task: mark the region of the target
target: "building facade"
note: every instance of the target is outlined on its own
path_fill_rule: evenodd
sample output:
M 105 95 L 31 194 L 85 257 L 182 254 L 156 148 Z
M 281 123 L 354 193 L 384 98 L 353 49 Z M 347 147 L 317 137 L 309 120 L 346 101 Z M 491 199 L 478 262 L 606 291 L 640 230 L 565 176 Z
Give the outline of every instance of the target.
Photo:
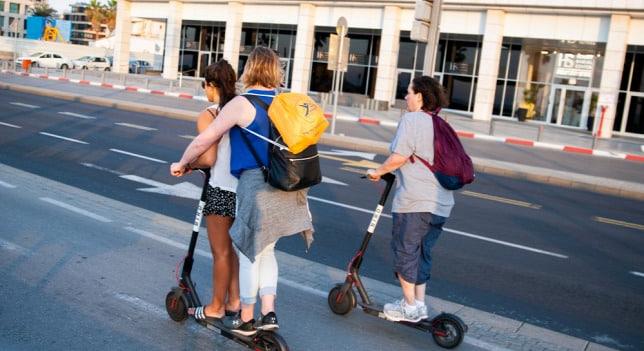
M 26 33 L 26 18 L 29 16 L 30 10 L 35 5 L 47 1 L 43 0 L 0 0 L 0 36 L 5 36 L 21 38 L 25 37 Z
M 87 45 L 95 41 L 106 37 L 108 32 L 107 24 L 101 25 L 101 31 L 98 32 L 94 31 L 86 13 L 87 3 L 80 3 L 70 4 L 70 12 L 63 15 L 63 19 L 71 22 L 71 30 L 70 41 L 72 44 Z
M 601 136 L 621 135 L 644 136 L 644 4 L 638 0 L 579 1 L 575 0 L 444 0 L 438 49 L 434 75 L 445 87 L 450 100 L 449 109 L 482 120 L 497 118 L 515 119 L 519 117 L 567 128 L 596 130 L 601 127 Z M 337 20 L 342 15 L 348 20 L 350 45 L 348 69 L 341 82 L 343 92 L 376 100 L 388 105 L 399 104 L 411 79 L 423 72 L 425 45 L 411 40 L 410 33 L 414 15 L 414 1 L 357 0 L 339 1 L 248 0 L 230 1 L 173 0 L 168 1 L 124 0 L 118 2 L 115 57 L 116 70 L 125 68 L 124 60 L 130 48 L 131 17 L 165 20 L 166 25 L 163 76 L 175 79 L 179 74 L 200 77 L 207 65 L 221 58 L 227 58 L 240 73 L 251 49 L 259 44 L 270 47 L 280 53 L 286 73 L 285 87 L 297 92 L 328 92 L 331 88 L 332 72 L 327 70 L 330 33 L 334 33 Z

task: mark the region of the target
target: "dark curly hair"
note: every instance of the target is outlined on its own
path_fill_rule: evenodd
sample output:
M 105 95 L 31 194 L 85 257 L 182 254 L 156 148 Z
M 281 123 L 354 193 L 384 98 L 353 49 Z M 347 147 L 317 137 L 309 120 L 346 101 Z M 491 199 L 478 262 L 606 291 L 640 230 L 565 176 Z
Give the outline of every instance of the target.
M 236 73 L 226 59 L 222 59 L 217 62 L 208 66 L 205 71 L 205 79 L 206 83 L 216 88 L 218 91 L 220 99 L 219 106 L 222 107 L 237 95 L 236 88 L 236 80 L 237 82 Z
M 412 79 L 412 90 L 416 93 L 421 93 L 423 101 L 422 110 L 428 112 L 433 112 L 440 108 L 448 106 L 449 103 L 443 86 L 435 79 L 428 76 L 420 76 Z

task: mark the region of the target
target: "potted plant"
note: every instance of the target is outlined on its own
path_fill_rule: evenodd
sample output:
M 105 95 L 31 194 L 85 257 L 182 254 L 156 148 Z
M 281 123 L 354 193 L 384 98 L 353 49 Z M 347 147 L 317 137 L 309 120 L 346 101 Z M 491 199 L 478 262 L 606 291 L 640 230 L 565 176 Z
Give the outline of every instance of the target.
M 523 100 L 520 104 L 517 113 L 518 120 L 522 122 L 529 118 L 532 118 L 535 114 L 535 104 L 538 91 L 539 87 L 534 84 L 527 88 L 523 90 Z

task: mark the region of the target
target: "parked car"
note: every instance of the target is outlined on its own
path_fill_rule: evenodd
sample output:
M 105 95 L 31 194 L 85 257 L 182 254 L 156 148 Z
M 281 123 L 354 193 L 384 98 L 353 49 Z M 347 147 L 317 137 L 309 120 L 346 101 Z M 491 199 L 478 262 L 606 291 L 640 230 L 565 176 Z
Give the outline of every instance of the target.
M 130 60 L 129 63 L 129 73 L 145 74 L 148 70 L 152 69 L 152 67 L 150 63 L 146 61 L 142 60 Z
M 109 71 L 111 70 L 111 65 L 106 57 L 94 56 L 85 56 L 78 59 L 72 61 L 74 68 L 81 69 L 91 69 Z
M 51 68 L 68 69 L 73 67 L 73 63 L 69 60 L 63 57 L 62 55 L 48 52 L 39 52 L 26 56 L 20 57 L 16 59 L 15 63 L 20 66 L 24 60 L 31 60 L 32 64 L 32 67 L 42 67 Z

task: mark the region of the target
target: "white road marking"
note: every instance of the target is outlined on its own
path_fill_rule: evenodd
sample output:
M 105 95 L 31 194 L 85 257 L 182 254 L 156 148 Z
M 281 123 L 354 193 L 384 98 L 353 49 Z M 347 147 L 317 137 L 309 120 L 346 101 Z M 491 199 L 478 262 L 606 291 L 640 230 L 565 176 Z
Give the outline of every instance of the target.
M 104 167 L 99 166 L 89 163 L 82 163 L 80 164 L 86 167 L 91 168 L 92 168 L 110 173 L 120 176 L 124 175 L 124 173 L 114 170 L 109 169 Z
M 184 250 L 188 250 L 188 245 L 166 238 L 162 236 L 139 229 L 132 227 L 128 226 L 123 228 L 128 231 L 145 237 L 165 244 L 176 248 Z M 195 249 L 195 253 L 204 257 L 212 258 L 211 253 L 200 249 Z
M 12 251 L 14 251 L 20 254 L 25 254 L 29 252 L 29 250 L 21 246 L 8 241 L 4 240 L 0 238 L 0 248 Z
M 152 186 L 154 188 L 141 188 L 136 190 L 147 192 L 157 193 L 165 195 L 175 196 L 190 199 L 199 199 L 201 194 L 201 188 L 189 182 L 184 182 L 172 185 L 159 182 L 149 179 L 134 175 L 122 175 L 121 178 L 127 179 L 136 182 Z
M 88 144 L 88 143 L 83 141 L 66 137 L 54 134 L 43 132 L 39 132 L 39 134 L 64 140 L 81 144 Z
M 0 181 L 0 186 L 7 188 L 16 188 L 16 186 L 2 181 Z
M 495 345 L 489 343 L 466 335 L 463 340 L 464 343 L 490 351 L 513 351 L 510 349 Z
M 158 129 L 144 126 L 133 124 L 122 122 L 114 123 L 116 125 L 142 130 L 151 131 L 159 130 Z
M 443 230 L 454 234 L 485 241 L 532 252 L 551 256 L 564 259 L 568 259 L 569 257 L 564 255 L 530 247 L 513 243 L 495 239 L 451 229 L 444 227 Z M 345 204 L 332 201 L 311 196 L 307 197 L 312 200 L 321 202 L 369 214 L 373 214 L 374 210 L 369 210 Z M 389 214 L 382 213 L 381 217 L 391 218 L 393 217 Z
M 339 181 L 333 179 L 325 176 L 322 177 L 322 182 L 324 183 L 337 185 L 348 186 L 346 183 Z
M 40 200 L 57 206 L 68 210 L 87 217 L 94 219 L 101 222 L 106 223 L 112 222 L 112 220 L 91 212 L 60 201 L 56 200 L 46 197 L 41 197 Z
M 192 140 L 196 138 L 196 136 L 188 135 L 179 135 L 180 139 L 181 138 Z
M 7 123 L 1 122 L 0 121 L 0 125 L 3 125 L 9 127 L 16 128 L 20 129 L 18 128 L 22 128 L 23 127 Z
M 348 150 L 332 149 L 332 151 L 320 151 L 318 152 L 319 154 L 330 155 L 354 157 L 358 157 L 370 160 L 374 160 L 374 159 L 376 155 L 375 153 L 371 153 L 352 151 Z
M 636 276 L 643 277 L 644 279 L 644 273 L 639 272 L 635 271 L 631 271 L 630 273 Z
M 84 119 L 96 119 L 96 117 L 90 116 L 85 115 L 71 112 L 58 112 L 58 114 Z
M 127 151 L 116 149 L 109 149 L 110 151 L 135 157 L 136 157 L 148 160 L 159 163 L 166 164 L 167 162 L 162 160 L 145 156 L 139 154 L 133 153 Z
M 33 105 L 17 102 L 10 102 L 10 104 L 17 106 L 29 108 L 36 109 L 36 108 L 40 108 L 40 106 Z

